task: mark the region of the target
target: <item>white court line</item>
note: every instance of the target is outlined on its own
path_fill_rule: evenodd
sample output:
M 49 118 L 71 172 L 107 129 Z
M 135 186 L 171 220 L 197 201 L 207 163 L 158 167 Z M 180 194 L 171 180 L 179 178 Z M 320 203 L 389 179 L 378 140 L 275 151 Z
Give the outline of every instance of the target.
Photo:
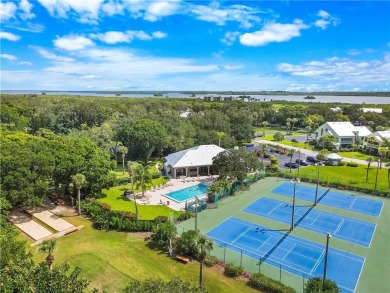
M 285 256 L 286 258 L 291 251 L 296 245 L 296 243 L 294 243 L 294 245 L 289 249 L 287 253 L 283 258 L 284 261 L 285 258 Z
M 321 215 L 320 212 L 310 225 L 313 225 L 317 220 L 320 216 Z
M 337 233 L 343 224 L 344 223 L 344 219 L 343 217 L 340 223 L 334 232 L 334 234 L 338 234 Z
M 353 201 L 349 207 L 348 209 L 351 209 L 357 199 L 357 197 L 355 197 Z
M 276 206 L 270 211 L 266 214 L 269 215 L 271 214 L 269 213 L 271 213 L 278 208 L 283 204 L 285 204 L 281 202 L 281 203 Z
M 254 227 L 252 226 L 248 228 L 234 239 L 231 243 L 232 245 L 234 243 L 240 238 L 247 232 Z
M 310 272 L 310 275 L 312 275 L 313 271 L 315 271 L 319 265 L 321 260 L 324 256 L 325 252 L 325 250 L 323 250 L 321 254 L 316 263 Z

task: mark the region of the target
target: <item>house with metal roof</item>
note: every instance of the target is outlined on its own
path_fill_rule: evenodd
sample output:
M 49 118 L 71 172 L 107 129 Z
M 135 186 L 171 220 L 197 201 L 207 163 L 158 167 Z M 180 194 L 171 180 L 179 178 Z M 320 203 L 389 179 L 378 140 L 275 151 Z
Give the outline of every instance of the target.
M 386 131 L 377 131 L 367 136 L 365 140 L 364 141 L 364 145 L 366 148 L 377 149 L 379 148 L 381 144 L 382 144 L 386 141 L 390 141 L 390 131 L 388 130 Z
M 367 136 L 371 134 L 371 131 L 367 127 L 363 126 L 355 126 L 349 122 L 327 122 L 319 126 L 316 130 L 316 140 L 326 134 L 332 135 L 336 138 L 336 142 L 334 144 L 337 149 L 341 147 L 345 148 L 350 147 L 355 143 L 362 144 L 364 140 Z
M 206 175 L 210 174 L 210 168 L 213 163 L 213 157 L 226 150 L 216 145 L 202 145 L 194 147 L 171 154 L 165 157 L 166 162 L 164 163 L 166 171 L 166 174 L 176 178 L 179 176 L 183 176 L 187 177 L 194 176 Z

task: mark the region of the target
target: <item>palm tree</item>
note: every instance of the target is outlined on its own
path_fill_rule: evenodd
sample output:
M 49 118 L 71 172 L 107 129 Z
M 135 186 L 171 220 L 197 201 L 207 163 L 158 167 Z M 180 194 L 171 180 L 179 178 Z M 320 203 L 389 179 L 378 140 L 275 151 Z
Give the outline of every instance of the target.
M 199 260 L 200 264 L 199 281 L 199 285 L 202 289 L 203 285 L 203 266 L 207 253 L 207 251 L 213 249 L 213 244 L 212 240 L 211 240 L 205 236 L 199 233 L 197 233 L 196 238 L 195 236 L 194 242 Z
M 81 200 L 80 191 L 82 187 L 86 184 L 86 178 L 84 174 L 80 174 L 80 173 L 73 176 L 72 175 L 72 179 L 73 183 L 77 190 L 78 206 L 78 215 L 82 214 L 81 213 L 81 205 L 80 207 Z
M 368 176 L 371 164 L 373 160 L 373 159 L 374 158 L 370 157 L 365 160 L 368 162 L 367 165 L 366 180 L 366 184 L 368 181 Z
M 390 150 L 386 147 L 379 147 L 378 150 L 378 154 L 381 159 L 380 162 L 380 170 L 382 167 L 382 163 L 384 159 L 387 155 L 387 154 L 389 151 Z
M 162 184 L 164 185 L 164 178 L 162 173 L 164 168 L 164 164 L 162 163 L 158 163 L 158 169 L 160 173 L 160 176 Z
M 390 163 L 386 163 L 386 165 L 385 165 L 388 169 L 388 186 L 390 190 Z
M 138 208 L 136 200 L 136 197 L 134 191 L 134 177 L 137 167 L 139 164 L 137 163 L 132 161 L 128 161 L 127 164 L 127 168 L 129 176 L 130 176 L 132 188 L 132 192 L 134 200 L 136 213 L 136 217 L 138 220 Z
M 299 120 L 296 118 L 292 118 L 291 120 L 292 124 L 291 131 L 295 130 L 294 129 L 295 122 L 296 124 Z
M 291 174 L 291 165 L 293 156 L 295 152 L 295 149 L 289 149 L 288 154 L 290 157 L 290 162 L 289 169 L 290 167 L 289 171 Z
M 138 164 L 135 169 L 134 177 L 136 183 L 136 187 L 137 189 L 140 185 L 141 187 L 142 191 L 142 195 L 143 197 L 145 192 L 146 186 L 146 184 L 151 184 L 152 182 L 152 178 L 150 170 L 148 166 L 143 166 L 142 164 Z
M 307 142 L 309 140 L 309 136 L 311 132 L 312 129 L 309 125 L 305 127 L 305 129 L 307 132 Z
M 124 161 L 125 157 L 128 152 L 128 148 L 124 146 L 120 146 L 119 145 L 118 150 L 121 154 L 122 160 L 123 176 L 125 173 L 125 165 Z
M 263 127 L 263 140 L 265 137 L 265 129 L 268 125 L 269 123 L 267 121 L 263 121 L 261 124 Z
M 218 146 L 220 146 L 221 142 L 221 139 L 226 135 L 224 134 L 226 133 L 222 132 L 217 131 L 216 133 L 218 138 L 218 142 L 219 142 Z
M 49 270 L 52 270 L 52 266 L 54 261 L 54 257 L 52 254 L 55 248 L 56 244 L 56 240 L 54 239 L 50 240 L 46 240 L 42 242 L 42 245 L 39 249 L 39 251 L 44 253 L 48 253 L 48 255 L 45 260 L 46 260 L 47 265 L 48 263 Z

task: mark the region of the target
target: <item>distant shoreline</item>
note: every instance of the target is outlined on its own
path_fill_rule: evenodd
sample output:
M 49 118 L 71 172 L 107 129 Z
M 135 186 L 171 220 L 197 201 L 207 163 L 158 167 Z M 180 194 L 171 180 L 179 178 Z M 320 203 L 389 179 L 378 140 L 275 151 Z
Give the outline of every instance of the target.
M 291 96 L 298 96 L 302 95 L 307 96 L 309 95 L 314 96 L 365 96 L 386 97 L 390 97 L 390 92 L 299 92 L 277 91 L 90 91 L 76 90 L 72 91 L 66 90 L 1 90 L 0 93 L 3 94 L 10 94 L 16 92 L 31 93 L 31 94 L 44 92 L 49 93 L 56 93 L 60 92 L 69 93 L 85 93 L 108 94 L 149 94 L 153 95 L 157 93 L 163 95 L 173 93 L 179 94 L 198 95 L 209 95 L 207 94 L 216 95 L 253 95 L 276 96 L 280 95 Z

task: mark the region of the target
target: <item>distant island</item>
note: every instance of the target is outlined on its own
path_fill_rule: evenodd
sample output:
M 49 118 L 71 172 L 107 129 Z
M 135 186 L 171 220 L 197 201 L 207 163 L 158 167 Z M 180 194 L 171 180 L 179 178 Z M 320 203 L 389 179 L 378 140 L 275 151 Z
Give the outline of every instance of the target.
M 305 99 L 317 99 L 313 96 L 309 95 L 305 97 L 303 98 Z

